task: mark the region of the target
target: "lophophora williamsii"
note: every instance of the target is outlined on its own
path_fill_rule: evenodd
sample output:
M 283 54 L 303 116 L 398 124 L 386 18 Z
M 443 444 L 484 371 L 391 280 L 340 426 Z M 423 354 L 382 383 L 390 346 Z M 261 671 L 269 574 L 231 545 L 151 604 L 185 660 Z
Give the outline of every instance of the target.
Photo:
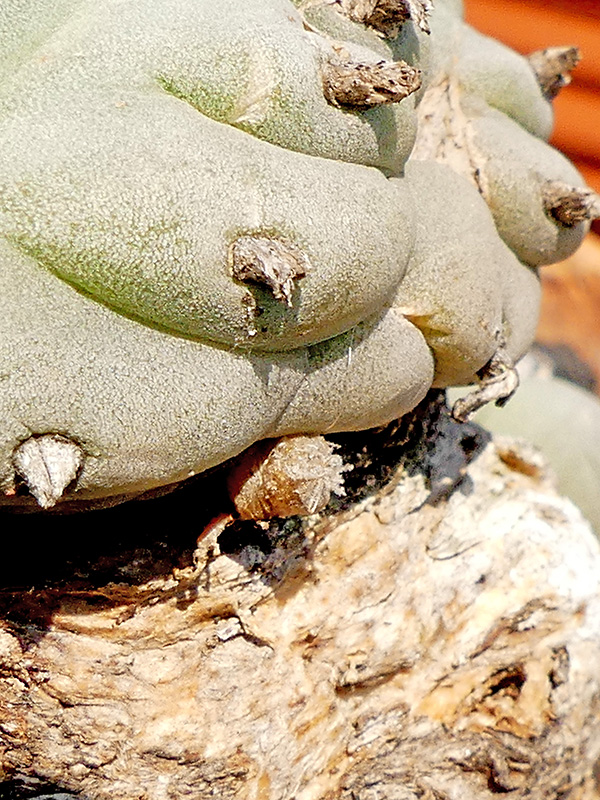
M 500 399 L 514 389 L 514 365 L 533 341 L 539 298 L 538 266 L 565 258 L 577 248 L 598 205 L 571 164 L 546 143 L 552 124 L 551 100 L 578 59 L 573 48 L 554 49 L 525 58 L 465 26 L 458 1 L 452 0 L 279 0 L 133 0 L 127 3 L 31 0 L 0 7 L 0 271 L 0 498 L 7 504 L 51 505 L 131 495 L 174 483 L 222 463 L 262 439 L 372 428 L 409 412 L 431 388 L 474 383 L 480 389 L 456 411 L 463 416 L 484 399 Z

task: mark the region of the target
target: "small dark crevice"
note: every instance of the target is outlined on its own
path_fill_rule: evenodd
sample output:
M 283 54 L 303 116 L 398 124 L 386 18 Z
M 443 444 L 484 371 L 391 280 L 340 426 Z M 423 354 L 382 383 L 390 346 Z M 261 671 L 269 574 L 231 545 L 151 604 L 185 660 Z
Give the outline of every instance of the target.
M 0 783 L 0 800 L 32 800 L 38 797 L 51 798 L 54 800 L 87 800 L 84 796 L 80 794 L 67 793 L 58 786 L 31 778 L 19 780 L 11 780 Z
M 569 680 L 570 668 L 570 657 L 567 648 L 563 646 L 553 650 L 553 665 L 549 675 L 550 684 L 554 690 L 564 684 Z
M 273 550 L 273 546 L 268 534 L 258 523 L 252 520 L 235 520 L 226 526 L 222 533 L 218 536 L 217 541 L 221 553 L 227 555 L 238 555 L 247 548 L 252 548 L 260 552 L 265 556 L 270 554 Z
M 397 666 L 388 672 L 382 674 L 370 675 L 363 680 L 358 680 L 352 683 L 339 683 L 334 686 L 335 694 L 340 697 L 346 697 L 358 695 L 365 695 L 382 686 L 390 682 L 398 675 L 409 671 L 415 665 L 412 663 L 408 664 Z
M 168 494 L 147 499 L 133 500 L 107 508 L 60 514 L 60 505 L 52 512 L 21 513 L 13 510 L 0 510 L 0 523 L 6 536 L 11 542 L 11 557 L 3 559 L 0 569 L 0 614 L 15 612 L 14 597 L 19 594 L 21 603 L 27 592 L 38 592 L 64 586 L 67 581 L 70 587 L 90 591 L 111 583 L 134 586 L 192 565 L 197 536 L 214 516 L 230 506 L 222 473 L 216 470 L 188 480 Z
M 522 688 L 528 678 L 522 665 L 517 665 L 500 671 L 493 676 L 486 696 L 490 697 L 495 695 L 502 694 L 508 695 L 515 699 L 520 695 Z
M 496 794 L 501 794 L 514 792 L 516 788 L 510 787 L 511 788 L 504 786 L 500 781 L 499 783 L 498 778 L 494 771 L 495 770 L 490 770 L 488 781 L 488 788 L 491 793 Z

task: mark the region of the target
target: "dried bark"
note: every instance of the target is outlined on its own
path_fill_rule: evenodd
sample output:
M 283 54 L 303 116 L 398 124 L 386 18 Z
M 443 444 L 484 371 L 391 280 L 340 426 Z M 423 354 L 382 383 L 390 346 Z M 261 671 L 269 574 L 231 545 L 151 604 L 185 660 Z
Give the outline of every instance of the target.
M 418 107 L 418 116 L 419 122 L 417 139 L 411 156 L 413 160 L 427 161 L 432 160 L 446 165 L 472 183 L 484 197 L 488 194 L 485 178 L 486 156 L 478 147 L 475 141 L 472 124 L 462 107 L 462 95 L 460 86 L 455 76 L 442 76 L 439 81 L 431 84 L 426 90 Z
M 159 504 L 136 511 L 143 531 L 115 540 L 107 524 L 105 542 L 82 537 L 53 545 L 67 555 L 52 562 L 43 555 L 44 538 L 27 542 L 29 562 L 5 571 L 0 604 L 0 748 L 5 781 L 54 786 L 92 800 L 143 800 L 222 798 L 384 800 L 449 799 L 480 800 L 510 791 L 512 798 L 591 800 L 597 795 L 593 770 L 600 748 L 600 548 L 577 510 L 556 494 L 539 456 L 512 442 L 492 442 L 477 426 L 457 423 L 434 401 L 407 420 L 384 431 L 338 436 L 339 451 L 354 468 L 346 474 L 346 498 L 337 498 L 324 513 L 307 518 L 237 523 L 237 543 L 219 521 L 204 525 L 226 501 L 202 481 L 160 502 L 185 511 L 195 507 L 198 530 L 162 531 Z M 124 509 L 94 512 L 109 521 Z M 70 517 L 72 531 L 86 529 L 80 518 Z M 144 513 L 161 533 L 143 529 Z

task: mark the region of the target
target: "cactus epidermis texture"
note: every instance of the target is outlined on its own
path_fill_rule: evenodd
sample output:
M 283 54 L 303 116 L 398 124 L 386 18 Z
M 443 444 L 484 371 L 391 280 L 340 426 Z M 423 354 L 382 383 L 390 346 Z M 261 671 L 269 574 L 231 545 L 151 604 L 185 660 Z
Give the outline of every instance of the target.
M 501 346 L 510 359 L 518 360 L 533 338 L 539 290 L 535 266 L 560 259 L 578 247 L 586 220 L 564 225 L 543 207 L 545 186 L 578 187 L 582 181 L 569 163 L 545 143 L 553 115 L 529 61 L 466 27 L 458 2 L 406 0 L 242 0 L 3 0 L 0 9 L 0 482 L 5 502 L 17 502 L 18 475 L 37 493 L 20 447 L 33 437 L 45 440 L 33 453 L 67 452 L 66 441 L 80 448 L 61 475 L 75 476 L 64 498 L 83 500 L 144 490 L 180 480 L 228 459 L 259 439 L 285 434 L 361 429 L 382 424 L 412 409 L 430 387 L 472 382 Z M 38 481 L 45 506 L 59 500 L 66 479 Z

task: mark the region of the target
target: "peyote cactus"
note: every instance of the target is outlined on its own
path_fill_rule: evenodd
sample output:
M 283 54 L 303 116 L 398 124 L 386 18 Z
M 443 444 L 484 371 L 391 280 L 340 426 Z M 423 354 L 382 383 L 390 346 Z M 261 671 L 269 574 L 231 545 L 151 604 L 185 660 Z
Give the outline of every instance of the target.
M 375 427 L 411 410 L 430 388 L 504 378 L 532 341 L 540 291 L 535 267 L 561 259 L 576 250 L 597 204 L 570 163 L 545 143 L 552 121 L 551 98 L 577 59 L 569 48 L 524 58 L 465 26 L 456 0 L 373 0 L 2 0 L 0 7 L 0 268 L 2 272 L 0 359 L 0 495 L 5 503 L 33 503 L 18 487 L 24 483 L 41 505 L 133 494 L 172 483 L 221 463 L 260 439 L 294 433 L 319 433 Z

